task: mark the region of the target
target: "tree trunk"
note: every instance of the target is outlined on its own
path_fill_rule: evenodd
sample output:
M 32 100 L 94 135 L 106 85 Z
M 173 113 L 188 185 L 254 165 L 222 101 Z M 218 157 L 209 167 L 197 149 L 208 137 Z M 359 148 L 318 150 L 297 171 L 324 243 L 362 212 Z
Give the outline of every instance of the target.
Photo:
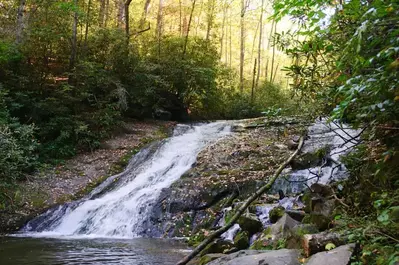
M 86 19 L 85 31 L 84 44 L 84 49 L 86 53 L 87 47 L 87 43 L 89 27 L 90 16 L 91 6 L 91 1 L 93 0 L 88 0 L 88 4 L 87 8 Z
M 16 38 L 16 43 L 19 44 L 23 42 L 23 33 L 25 25 L 24 24 L 24 15 L 26 3 L 26 0 L 20 0 L 20 1 L 17 12 L 17 19 Z
M 207 28 L 206 37 L 206 41 L 209 41 L 210 37 L 210 33 L 213 25 L 214 16 L 215 4 L 215 0 L 208 0 L 208 11 L 207 18 L 208 16 L 207 23 Z
M 244 21 L 245 13 L 246 9 L 245 0 L 241 0 L 241 5 L 240 24 L 240 30 L 241 28 L 240 34 L 241 32 L 240 39 L 240 79 L 239 83 L 240 91 L 243 92 L 244 86 L 244 69 L 245 49 L 245 19 Z
M 255 102 L 254 101 L 254 97 L 255 81 L 256 72 L 257 64 L 257 60 L 256 58 L 254 62 L 253 75 L 252 85 L 251 92 L 251 103 Z
M 260 21 L 259 20 L 260 26 L 259 38 L 258 47 L 258 64 L 259 66 L 257 70 L 257 75 L 255 85 L 255 89 L 258 89 L 260 75 L 261 67 L 260 68 L 261 62 L 261 54 L 262 48 L 263 28 L 263 24 L 264 0 L 262 0 L 261 8 Z
M 275 69 L 273 79 L 272 81 L 274 84 L 275 80 L 277 74 L 277 71 L 279 66 L 279 62 L 278 61 Z
M 203 1 L 200 1 L 200 6 L 199 13 L 197 17 L 198 17 L 198 20 L 195 27 L 195 36 L 198 36 L 198 28 L 200 24 L 199 21 L 200 23 L 200 19 L 202 14 L 203 6 L 203 2 L 205 1 L 201 0 Z
M 123 28 L 123 21 L 125 14 L 125 4 L 123 0 L 118 0 L 115 2 L 117 13 L 117 27 L 119 28 Z
M 215 239 L 221 235 L 234 225 L 239 218 L 247 209 L 250 204 L 270 189 L 285 167 L 289 165 L 290 163 L 300 151 L 302 147 L 305 139 L 301 136 L 298 147 L 294 153 L 277 169 L 271 179 L 263 186 L 259 189 L 241 205 L 235 213 L 227 223 L 226 225 L 218 229 L 212 233 L 203 241 L 188 255 L 178 262 L 177 265 L 185 265 L 205 248 L 209 244 Z
M 232 67 L 232 20 L 231 22 L 232 12 L 230 7 L 229 10 L 229 23 L 230 21 L 229 26 L 229 66 L 231 70 Z
M 273 40 L 272 60 L 271 63 L 271 69 L 270 82 L 273 82 L 273 70 L 274 66 L 275 54 L 275 44 Z M 276 21 L 274 24 L 274 34 L 276 33 L 277 23 Z
M 269 59 L 269 56 L 270 58 L 269 53 L 271 41 L 271 37 L 272 39 L 274 26 L 275 21 L 273 19 L 272 23 L 269 36 L 268 41 L 266 52 L 266 58 L 265 75 L 265 80 L 269 79 L 268 78 Z
M 161 51 L 161 43 L 163 23 L 163 0 L 159 0 L 159 6 L 157 18 L 157 26 L 156 33 L 158 44 L 158 60 L 160 59 Z
M 182 0 L 179 0 L 179 29 L 180 37 L 184 36 L 183 35 L 182 17 Z
M 147 19 L 147 17 L 149 10 L 149 5 L 150 7 L 151 0 L 146 0 L 144 6 L 142 17 L 140 21 L 140 29 L 142 29 L 143 28 L 145 23 Z
M 108 22 L 109 18 L 109 0 L 106 0 L 105 12 L 105 16 L 104 27 L 107 27 Z
M 224 42 L 225 30 L 227 8 L 227 4 L 225 3 L 223 10 L 223 16 L 221 29 L 222 31 L 220 39 L 220 58 L 224 57 L 223 56 L 223 46 Z M 227 61 L 226 59 L 226 63 L 227 65 Z
M 98 23 L 100 27 L 104 27 L 105 15 L 105 10 L 106 0 L 99 0 L 100 2 L 100 7 L 99 12 Z
M 196 0 L 193 0 L 192 7 L 188 23 L 187 27 L 187 31 L 184 44 L 182 58 L 184 59 L 185 57 L 187 48 L 188 40 L 190 29 L 191 24 L 194 11 L 196 2 Z
M 71 44 L 71 49 L 70 62 L 69 69 L 72 70 L 75 66 L 77 55 L 77 36 L 78 18 L 78 12 L 76 11 L 74 12 L 72 29 Z M 74 4 L 77 9 L 78 4 L 78 0 L 74 0 Z
M 129 8 L 132 1 L 133 0 L 126 0 L 125 4 L 124 4 L 125 22 L 125 29 L 126 39 L 127 45 L 129 45 L 130 37 L 130 23 Z

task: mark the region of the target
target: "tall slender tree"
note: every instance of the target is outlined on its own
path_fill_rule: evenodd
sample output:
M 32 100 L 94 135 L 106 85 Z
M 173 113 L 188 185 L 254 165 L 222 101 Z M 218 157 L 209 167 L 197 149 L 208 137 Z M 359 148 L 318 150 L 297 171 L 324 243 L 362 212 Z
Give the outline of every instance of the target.
M 273 45 L 272 54 L 271 67 L 270 82 L 273 82 L 274 75 L 273 74 L 275 59 L 275 50 L 276 46 L 274 40 L 274 38 L 272 38 L 273 40 Z M 276 33 L 277 27 L 277 22 L 275 22 L 274 25 L 274 34 Z
M 24 15 L 26 3 L 26 0 L 20 0 L 17 12 L 17 20 L 16 39 L 16 43 L 18 44 L 22 43 L 23 39 L 23 33 L 25 25 L 24 24 Z
M 160 58 L 161 54 L 161 43 L 163 27 L 163 0 L 159 0 L 159 5 L 157 19 L 157 26 L 156 33 L 158 44 L 158 59 Z
M 185 58 L 187 47 L 189 35 L 191 25 L 194 11 L 196 2 L 196 0 L 192 0 L 192 6 L 190 14 L 187 28 L 187 32 L 185 38 L 183 49 L 183 51 L 182 55 L 183 59 Z
M 207 27 L 206 36 L 206 40 L 209 41 L 211 32 L 211 30 L 213 26 L 215 15 L 215 0 L 208 0 L 208 4 L 207 21 Z
M 70 62 L 69 66 L 70 70 L 74 68 L 75 66 L 77 55 L 77 41 L 78 21 L 78 0 L 74 0 L 74 8 L 75 10 L 73 16 L 72 30 L 71 43 L 71 49 Z
M 258 63 L 257 74 L 255 84 L 255 89 L 257 89 L 258 88 L 260 75 L 261 67 L 260 68 L 261 62 L 262 45 L 263 33 L 263 22 L 264 4 L 264 0 L 262 0 L 261 7 L 259 23 L 260 24 L 259 29 L 259 34 L 258 51 L 258 55 L 257 59 Z
M 240 78 L 239 83 L 240 91 L 243 92 L 244 86 L 244 63 L 245 57 L 245 15 L 247 6 L 245 0 L 241 0 L 241 4 L 240 21 Z

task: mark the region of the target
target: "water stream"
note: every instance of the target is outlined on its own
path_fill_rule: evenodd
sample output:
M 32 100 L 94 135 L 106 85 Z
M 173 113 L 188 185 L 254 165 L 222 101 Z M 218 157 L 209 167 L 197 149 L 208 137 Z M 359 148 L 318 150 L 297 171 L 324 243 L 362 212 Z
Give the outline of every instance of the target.
M 11 265 L 30 264 L 34 265 L 77 264 L 94 264 L 98 265 L 119 264 L 145 265 L 152 264 L 174 264 L 184 256 L 188 250 L 185 245 L 175 240 L 147 238 L 141 236 L 151 235 L 152 221 L 149 214 L 163 188 L 167 188 L 191 167 L 195 163 L 198 153 L 207 145 L 230 133 L 230 125 L 226 121 L 206 124 L 194 125 L 179 125 L 175 128 L 173 136 L 161 142 L 153 144 L 141 151 L 132 158 L 124 172 L 109 178 L 87 196 L 80 200 L 64 204 L 49 210 L 31 221 L 22 229 L 21 233 L 8 237 L 0 237 L 0 264 Z
M 0 237 L 0 264 L 100 264 L 172 264 L 180 259 L 184 254 L 185 248 L 176 241 L 142 238 L 142 236 L 151 235 L 152 225 L 151 212 L 162 190 L 167 188 L 193 166 L 200 151 L 207 145 L 231 133 L 230 126 L 226 121 L 199 125 L 179 125 L 175 128 L 173 136 L 159 143 L 155 143 L 141 151 L 132 158 L 124 172 L 109 178 L 83 199 L 58 206 L 32 220 L 14 237 Z M 304 147 L 304 152 L 311 152 L 327 145 L 332 163 L 324 163 L 322 167 L 297 171 L 287 170 L 283 173 L 291 180 L 308 180 L 308 185 L 316 181 L 326 183 L 346 176 L 346 171 L 339 158 L 353 146 L 355 139 L 345 142 L 345 138 L 356 136 L 357 131 L 341 128 L 319 120 L 309 128 L 309 135 Z M 295 185 L 287 184 L 283 178 L 274 188 L 284 190 L 284 194 L 294 194 L 302 191 L 304 183 Z M 257 208 L 257 214 L 265 226 L 269 225 L 268 212 L 276 205 L 266 205 Z M 231 242 L 241 227 L 237 224 L 221 236 Z M 285 208 L 292 208 L 296 203 L 296 197 L 287 197 L 277 203 Z M 319 178 L 312 178 L 317 170 Z M 223 225 L 223 217 L 218 225 Z
M 103 186 L 96 190 L 86 198 L 77 202 L 60 206 L 39 217 L 39 219 L 31 221 L 24 229 L 24 235 L 37 236 L 53 236 L 87 237 L 91 238 L 96 237 L 127 238 L 139 237 L 151 228 L 150 212 L 162 189 L 168 187 L 190 168 L 195 163 L 198 153 L 208 144 L 230 133 L 230 126 L 222 121 L 194 126 L 180 125 L 174 130 L 174 135 L 163 142 L 152 155 L 148 150 L 131 161 L 125 172 L 118 176 L 118 183 L 110 191 L 102 192 L 108 186 Z

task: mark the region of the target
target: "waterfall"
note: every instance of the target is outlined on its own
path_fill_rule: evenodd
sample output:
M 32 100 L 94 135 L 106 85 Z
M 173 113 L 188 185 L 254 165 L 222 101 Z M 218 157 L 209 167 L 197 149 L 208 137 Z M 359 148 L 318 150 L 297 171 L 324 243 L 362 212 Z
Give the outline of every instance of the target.
M 162 189 L 168 187 L 195 164 L 197 154 L 207 145 L 230 133 L 230 124 L 223 122 L 210 123 L 192 126 L 186 125 L 178 125 L 175 130 L 173 136 L 163 141 L 152 154 L 145 150 L 132 159 L 124 172 L 110 178 L 102 185 L 85 198 L 79 201 L 66 204 L 53 209 L 27 224 L 23 231 L 29 235 L 42 236 L 112 237 L 125 238 L 140 237 L 148 228 L 151 221 L 149 217 L 153 206 L 160 194 Z

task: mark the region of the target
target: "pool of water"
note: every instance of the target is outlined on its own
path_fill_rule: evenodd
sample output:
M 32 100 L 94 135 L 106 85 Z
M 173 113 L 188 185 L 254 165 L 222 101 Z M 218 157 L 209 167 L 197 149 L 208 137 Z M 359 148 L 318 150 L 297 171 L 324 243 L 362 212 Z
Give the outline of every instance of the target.
M 174 264 L 184 256 L 189 251 L 183 243 L 175 240 L 150 239 L 146 238 L 128 239 L 104 239 L 100 238 L 90 239 L 62 238 L 45 238 L 23 237 L 0 237 L 0 265 L 52 265 L 77 264 L 81 265 L 92 264 L 98 265 L 115 264 L 123 265 L 127 264 L 132 265 L 143 265 L 160 264 L 165 265 Z

